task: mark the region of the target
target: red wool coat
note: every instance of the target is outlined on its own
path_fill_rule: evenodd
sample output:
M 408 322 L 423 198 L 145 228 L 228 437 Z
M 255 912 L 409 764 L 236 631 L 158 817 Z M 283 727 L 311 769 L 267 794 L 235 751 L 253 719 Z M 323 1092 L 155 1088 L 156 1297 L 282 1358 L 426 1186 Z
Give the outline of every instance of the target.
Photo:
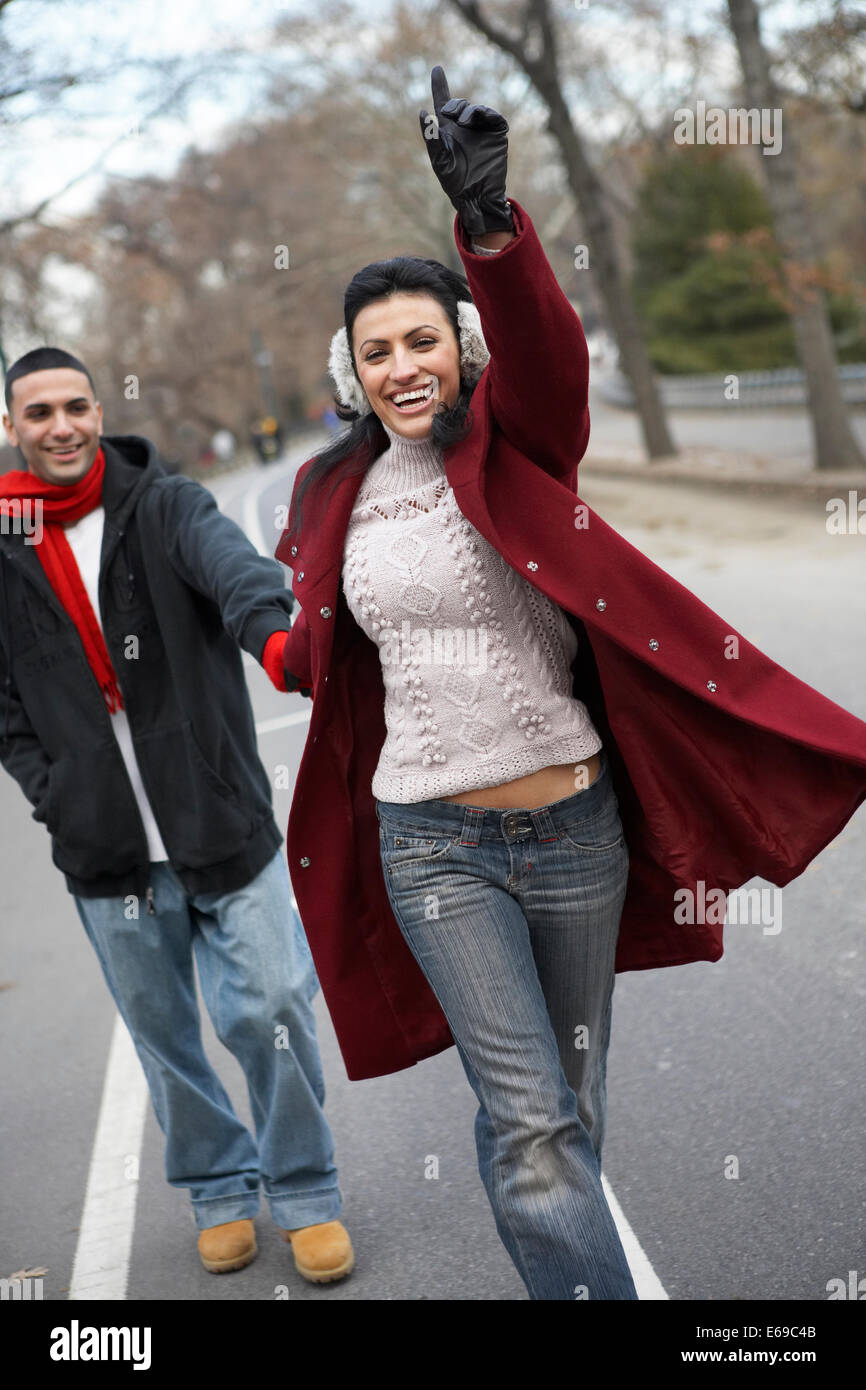
M 780 887 L 794 879 L 841 830 L 866 796 L 866 724 L 770 660 L 693 594 L 644 556 L 577 498 L 577 466 L 588 444 L 588 355 L 582 327 L 554 277 L 528 214 L 512 200 L 517 235 L 495 258 L 473 254 L 457 217 L 454 232 L 492 358 L 472 396 L 473 429 L 464 441 L 445 450 L 443 466 L 461 512 L 513 567 L 566 612 L 580 639 L 573 669 L 573 694 L 584 701 L 607 749 L 631 862 L 616 959 L 618 972 L 718 959 L 722 954 L 722 926 L 712 920 L 684 925 L 679 889 L 730 892 L 757 875 Z M 333 479 L 306 494 L 300 531 L 291 514 L 275 555 L 294 570 L 293 589 L 302 609 L 288 637 L 285 667 L 313 691 L 313 708 L 288 824 L 287 849 L 291 881 L 350 1080 L 401 1070 L 453 1044 L 444 1015 L 402 936 L 386 895 L 371 782 L 385 737 L 384 692 L 378 649 L 357 624 L 346 605 L 341 579 L 344 538 L 361 476 L 343 480 L 326 501 Z

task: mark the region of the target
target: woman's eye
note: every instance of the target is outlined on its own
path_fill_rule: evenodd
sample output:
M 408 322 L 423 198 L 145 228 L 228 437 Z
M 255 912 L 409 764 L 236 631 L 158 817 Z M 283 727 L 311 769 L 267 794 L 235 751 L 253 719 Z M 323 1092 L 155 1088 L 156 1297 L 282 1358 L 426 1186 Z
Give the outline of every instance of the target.
M 417 347 L 427 344 L 431 344 L 436 345 L 438 340 L 427 337 L 415 341 L 412 346 Z M 371 351 L 365 355 L 365 361 L 371 361 L 384 350 L 376 349 Z

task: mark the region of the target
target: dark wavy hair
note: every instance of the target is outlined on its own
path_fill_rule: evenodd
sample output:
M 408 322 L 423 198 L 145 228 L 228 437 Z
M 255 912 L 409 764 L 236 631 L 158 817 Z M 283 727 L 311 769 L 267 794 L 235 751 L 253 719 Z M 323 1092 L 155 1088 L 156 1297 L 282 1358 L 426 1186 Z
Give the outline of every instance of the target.
M 473 301 L 465 276 L 434 260 L 415 257 L 396 257 L 364 266 L 350 281 L 344 295 L 344 319 L 355 374 L 359 381 L 352 342 L 353 326 L 358 313 L 369 303 L 400 293 L 429 294 L 440 303 L 450 322 L 459 346 L 460 338 L 457 304 L 460 300 Z M 303 498 L 310 487 L 317 486 L 334 474 L 329 497 L 344 478 L 365 472 L 373 461 L 388 445 L 388 437 L 377 415 L 372 411 L 364 415 L 341 403 L 335 395 L 335 409 L 339 418 L 350 423 L 350 427 L 313 458 L 312 464 L 293 495 L 288 530 L 295 535 L 300 529 Z M 434 444 L 443 448 L 462 440 L 473 426 L 469 403 L 475 386 L 461 378 L 458 397 L 452 408 L 439 401 L 432 422 L 431 437 Z M 344 462 L 357 452 L 357 458 Z

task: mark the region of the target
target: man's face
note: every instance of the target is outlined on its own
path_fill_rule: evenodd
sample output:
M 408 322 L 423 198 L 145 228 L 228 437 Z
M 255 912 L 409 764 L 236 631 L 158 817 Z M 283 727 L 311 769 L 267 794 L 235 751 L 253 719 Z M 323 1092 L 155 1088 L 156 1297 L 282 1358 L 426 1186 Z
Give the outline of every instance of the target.
M 102 407 L 95 399 L 89 381 L 84 374 L 71 368 L 53 368 L 27 374 L 13 382 L 10 413 L 2 416 L 9 443 L 20 448 L 29 471 L 45 482 L 61 486 L 75 484 L 89 472 L 98 451 L 103 419 Z

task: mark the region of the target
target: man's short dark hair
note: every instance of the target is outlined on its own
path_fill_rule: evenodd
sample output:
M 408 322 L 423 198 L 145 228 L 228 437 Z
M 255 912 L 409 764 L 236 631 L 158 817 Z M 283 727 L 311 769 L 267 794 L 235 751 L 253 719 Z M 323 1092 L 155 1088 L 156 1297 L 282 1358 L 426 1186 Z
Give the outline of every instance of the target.
M 11 412 L 12 396 L 12 386 L 17 379 L 36 372 L 58 368 L 69 368 L 79 371 L 86 376 L 95 395 L 95 386 L 89 370 L 78 358 L 60 348 L 44 346 L 32 350 L 22 356 L 11 366 L 6 374 L 4 392 L 7 410 Z

